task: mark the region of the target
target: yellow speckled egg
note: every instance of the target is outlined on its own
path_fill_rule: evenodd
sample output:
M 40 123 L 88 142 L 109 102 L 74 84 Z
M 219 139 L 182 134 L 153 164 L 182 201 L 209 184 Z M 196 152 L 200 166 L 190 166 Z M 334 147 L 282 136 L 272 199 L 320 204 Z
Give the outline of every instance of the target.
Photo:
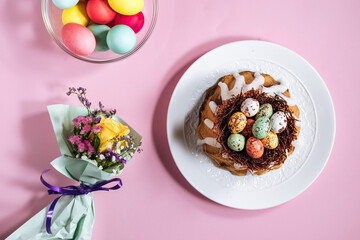
M 76 23 L 82 25 L 86 27 L 88 24 L 90 20 L 90 19 L 87 14 L 86 7 L 86 3 L 82 1 L 79 1 L 74 7 L 67 9 L 63 10 L 62 17 L 63 24 L 65 25 L 69 23 Z
M 245 127 L 247 122 L 247 119 L 245 115 L 241 112 L 235 112 L 229 119 L 228 123 L 228 127 L 231 133 L 238 133 L 242 131 Z
M 270 149 L 274 149 L 278 146 L 279 142 L 277 134 L 272 131 L 270 131 L 268 135 L 265 138 L 261 139 L 261 143 L 262 142 L 264 147 Z

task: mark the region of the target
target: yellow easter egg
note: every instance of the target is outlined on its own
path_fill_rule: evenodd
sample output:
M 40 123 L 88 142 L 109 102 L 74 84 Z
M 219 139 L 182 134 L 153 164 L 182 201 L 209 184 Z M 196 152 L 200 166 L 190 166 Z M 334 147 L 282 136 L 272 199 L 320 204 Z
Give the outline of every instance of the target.
M 279 141 L 277 135 L 277 134 L 272 131 L 270 131 L 266 137 L 262 139 L 261 138 L 261 143 L 262 141 L 264 147 L 270 149 L 274 149 L 279 145 Z
M 67 9 L 63 10 L 62 17 L 63 24 L 65 25 L 69 23 L 76 23 L 82 25 L 86 27 L 88 24 L 90 20 L 90 19 L 87 14 L 86 7 L 86 3 L 82 1 L 79 1 L 74 7 Z
M 144 0 L 108 0 L 108 2 L 111 8 L 115 11 L 121 14 L 126 15 L 134 15 L 138 13 L 143 9 L 144 5 Z
M 247 119 L 245 115 L 241 112 L 236 112 L 229 118 L 228 123 L 228 127 L 230 132 L 233 133 L 238 133 L 242 131 L 245 127 L 247 122 Z

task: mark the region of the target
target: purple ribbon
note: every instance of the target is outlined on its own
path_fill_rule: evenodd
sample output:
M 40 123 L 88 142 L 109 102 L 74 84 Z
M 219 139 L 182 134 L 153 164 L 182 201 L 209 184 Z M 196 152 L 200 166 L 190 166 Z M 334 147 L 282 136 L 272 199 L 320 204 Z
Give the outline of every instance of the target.
M 56 194 L 61 194 L 61 196 L 57 197 L 51 204 L 47 214 L 46 225 L 46 229 L 49 234 L 51 234 L 51 222 L 55 206 L 59 199 L 64 195 L 82 195 L 87 194 L 91 192 L 98 191 L 103 191 L 116 190 L 122 187 L 122 182 L 120 178 L 114 178 L 110 180 L 100 182 L 90 186 L 85 185 L 81 183 L 80 186 L 74 186 L 72 185 L 64 187 L 59 187 L 53 186 L 48 183 L 44 180 L 43 175 L 44 174 L 50 171 L 52 169 L 48 169 L 44 171 L 43 172 L 40 177 L 41 182 L 49 189 L 48 191 L 49 195 Z M 117 184 L 109 188 L 103 186 L 113 182 L 117 182 Z

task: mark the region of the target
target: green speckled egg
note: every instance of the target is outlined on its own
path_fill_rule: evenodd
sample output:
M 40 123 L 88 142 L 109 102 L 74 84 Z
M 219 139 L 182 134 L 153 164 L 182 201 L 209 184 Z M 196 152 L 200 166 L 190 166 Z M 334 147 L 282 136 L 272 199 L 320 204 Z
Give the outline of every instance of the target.
M 257 119 L 254 124 L 253 127 L 252 131 L 254 136 L 259 139 L 265 138 L 271 130 L 270 119 L 266 117 L 261 117 Z
M 256 120 L 257 119 L 261 117 L 265 117 L 270 118 L 273 113 L 273 109 L 271 104 L 267 103 L 262 105 L 261 105 L 259 109 L 259 111 L 256 116 Z
M 228 147 L 233 150 L 237 152 L 242 151 L 244 149 L 245 143 L 245 137 L 243 135 L 239 134 L 231 134 L 228 138 L 227 143 Z

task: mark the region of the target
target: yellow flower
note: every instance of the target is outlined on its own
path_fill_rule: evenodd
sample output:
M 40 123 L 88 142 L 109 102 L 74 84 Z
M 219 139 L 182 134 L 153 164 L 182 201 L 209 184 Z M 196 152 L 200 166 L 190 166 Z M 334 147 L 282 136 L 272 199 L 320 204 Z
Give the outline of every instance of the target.
M 126 126 L 115 120 L 110 118 L 106 118 L 102 116 L 101 115 L 101 120 L 99 124 L 95 125 L 97 126 L 101 126 L 102 128 L 98 135 L 100 140 L 99 150 L 97 151 L 101 152 L 109 148 L 112 148 L 112 143 L 113 145 L 112 139 L 116 137 L 119 138 L 122 136 L 128 135 L 130 133 L 130 129 Z

